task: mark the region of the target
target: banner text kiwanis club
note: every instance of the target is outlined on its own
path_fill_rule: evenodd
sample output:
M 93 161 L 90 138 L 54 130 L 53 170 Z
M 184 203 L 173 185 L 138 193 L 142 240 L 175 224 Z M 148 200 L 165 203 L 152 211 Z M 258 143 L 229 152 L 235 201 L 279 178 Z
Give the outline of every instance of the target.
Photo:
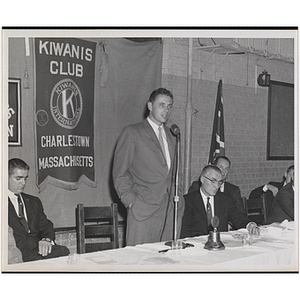
M 94 187 L 94 123 L 93 119 L 94 107 L 94 79 L 95 57 L 95 43 L 78 39 L 68 38 L 37 38 L 35 42 L 36 72 L 36 134 L 38 186 L 43 189 L 47 182 L 68 189 L 77 189 L 79 179 L 83 179 L 87 183 Z

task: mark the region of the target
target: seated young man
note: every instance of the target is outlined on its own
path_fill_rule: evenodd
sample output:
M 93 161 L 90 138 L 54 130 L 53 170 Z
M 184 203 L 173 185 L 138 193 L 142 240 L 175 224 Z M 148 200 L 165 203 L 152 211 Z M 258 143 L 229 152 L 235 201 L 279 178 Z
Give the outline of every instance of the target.
M 39 198 L 25 193 L 24 192 L 29 171 L 29 167 L 23 160 L 16 158 L 9 160 L 8 173 L 8 224 L 13 229 L 13 234 L 17 248 L 21 251 L 23 262 L 69 255 L 68 254 L 70 253 L 68 248 L 54 244 L 55 235 L 52 222 L 48 220 L 44 212 L 42 204 Z

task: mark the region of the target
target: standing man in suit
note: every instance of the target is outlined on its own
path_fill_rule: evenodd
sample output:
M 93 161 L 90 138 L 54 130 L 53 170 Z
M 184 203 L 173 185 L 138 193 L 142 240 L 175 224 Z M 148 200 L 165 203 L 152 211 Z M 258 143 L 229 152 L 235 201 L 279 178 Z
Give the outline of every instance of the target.
M 147 106 L 149 111 L 148 117 L 140 123 L 132 125 L 126 126 L 123 130 L 117 142 L 114 158 L 113 169 L 113 178 L 115 187 L 119 197 L 127 209 L 127 218 L 126 245 L 132 245 L 163 241 L 173 239 L 173 223 L 174 205 L 173 201 L 174 191 L 174 160 L 176 139 L 171 133 L 169 128 L 164 125 L 170 117 L 173 105 L 173 95 L 168 89 L 160 88 L 151 93 Z M 181 219 L 184 207 L 184 202 L 181 196 L 178 205 L 178 227 L 177 232 L 180 232 Z
M 294 165 L 290 165 L 292 166 L 289 166 L 283 177 L 283 181 L 279 182 L 273 182 L 271 181 L 264 185 L 256 188 L 252 190 L 249 196 L 249 200 L 251 199 L 255 199 L 260 198 L 264 193 L 266 197 L 267 212 L 269 212 L 272 206 L 273 201 L 279 190 L 287 184 L 291 182 L 293 178 L 294 174 Z
M 68 248 L 54 244 L 55 235 L 52 222 L 48 219 L 44 213 L 42 204 L 39 198 L 25 193 L 24 192 L 29 171 L 29 167 L 22 159 L 14 158 L 9 160 L 8 169 L 8 219 L 9 227 L 12 228 L 17 248 L 21 251 L 23 262 L 37 260 L 47 258 L 52 258 L 60 256 L 64 256 L 69 254 Z
M 239 187 L 233 184 L 228 182 L 227 179 L 228 174 L 231 168 L 231 162 L 228 157 L 224 156 L 219 156 L 214 159 L 213 165 L 217 166 L 221 171 L 222 175 L 223 183 L 219 188 L 220 192 L 229 194 L 232 198 L 238 209 L 243 213 L 245 213 L 243 202 L 241 195 L 241 192 Z M 193 191 L 199 190 L 201 183 L 199 179 L 198 181 L 194 181 L 188 191 L 189 193 Z
M 204 166 L 200 176 L 201 186 L 199 190 L 189 193 L 184 196 L 185 202 L 185 209 L 182 223 L 181 238 L 203 235 L 207 235 L 212 228 L 211 225 L 211 220 L 213 216 L 217 216 L 219 219 L 218 231 L 228 231 L 228 222 L 231 222 L 235 228 L 247 228 L 250 234 L 259 235 L 259 229 L 257 225 L 246 217 L 243 213 L 239 211 L 233 201 L 232 197 L 228 194 L 220 192 L 219 188 L 223 183 L 223 177 L 219 168 L 213 165 Z

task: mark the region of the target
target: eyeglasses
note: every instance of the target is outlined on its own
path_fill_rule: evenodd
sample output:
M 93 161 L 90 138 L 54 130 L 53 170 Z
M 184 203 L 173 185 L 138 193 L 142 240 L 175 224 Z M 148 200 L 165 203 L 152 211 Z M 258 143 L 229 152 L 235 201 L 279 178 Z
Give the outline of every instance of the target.
M 204 177 L 210 181 L 211 181 L 212 184 L 216 184 L 220 186 L 224 183 L 224 180 L 217 181 L 216 179 L 211 179 L 204 175 L 202 176 Z

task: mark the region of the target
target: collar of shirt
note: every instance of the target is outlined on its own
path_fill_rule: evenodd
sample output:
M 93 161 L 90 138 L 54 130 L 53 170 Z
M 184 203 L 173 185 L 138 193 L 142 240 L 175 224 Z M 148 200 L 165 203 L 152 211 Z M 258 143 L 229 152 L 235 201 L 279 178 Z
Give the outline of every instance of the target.
M 159 133 L 158 129 L 160 126 L 163 130 L 162 129 L 162 134 L 165 140 L 166 138 L 164 128 L 164 126 L 163 125 L 159 126 L 155 123 L 148 117 L 147 118 L 147 119 L 150 125 L 153 129 L 158 139 Z
M 154 131 L 157 137 L 158 140 L 159 138 L 159 132 L 158 128 L 160 127 L 162 128 L 162 132 L 164 147 L 166 152 L 167 158 L 166 157 L 168 168 L 169 170 L 171 165 L 171 160 L 170 155 L 168 143 L 166 138 L 166 134 L 164 129 L 164 125 L 159 126 L 155 123 L 148 117 L 147 116 L 147 120 Z
M 202 197 L 205 208 L 206 210 L 207 200 L 208 197 L 210 198 L 210 202 L 212 211 L 212 216 L 214 216 L 214 196 L 210 196 L 206 196 L 201 189 L 201 186 L 200 189 L 200 193 Z
M 224 193 L 225 186 L 224 188 L 225 183 L 225 181 L 220 187 L 219 189 L 221 193 L 222 191 Z
M 284 187 L 287 183 L 288 182 L 284 181 L 283 185 Z
M 8 196 L 10 199 L 10 200 L 14 207 L 17 215 L 19 216 L 19 208 L 17 196 L 15 194 L 9 190 L 8 191 Z M 24 205 L 24 201 L 21 194 L 20 193 L 20 197 L 23 204 L 24 210 L 25 219 L 28 220 L 27 217 L 26 206 Z

